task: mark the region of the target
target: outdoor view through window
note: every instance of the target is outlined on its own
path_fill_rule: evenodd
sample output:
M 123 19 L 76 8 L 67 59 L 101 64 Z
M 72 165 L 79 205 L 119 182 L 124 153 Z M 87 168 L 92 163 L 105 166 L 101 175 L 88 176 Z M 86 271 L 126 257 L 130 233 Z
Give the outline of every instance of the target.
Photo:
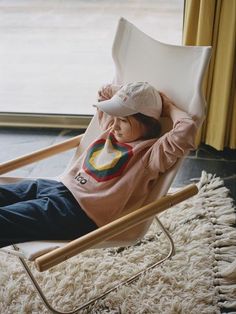
M 164 42 L 181 45 L 183 12 L 183 6 L 184 0 L 52 0 L 10 0 L 1 0 L 0 5 L 0 34 L 1 38 L 0 49 L 0 113 L 33 113 L 91 115 L 95 112 L 92 105 L 96 98 L 96 93 L 99 86 L 112 80 L 114 73 L 111 51 L 112 43 L 119 18 L 122 16 L 152 37 Z

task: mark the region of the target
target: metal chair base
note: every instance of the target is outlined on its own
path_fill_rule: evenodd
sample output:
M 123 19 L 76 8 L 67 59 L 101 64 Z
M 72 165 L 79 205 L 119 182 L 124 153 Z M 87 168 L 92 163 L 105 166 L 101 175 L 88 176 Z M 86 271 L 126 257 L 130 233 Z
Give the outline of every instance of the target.
M 149 265 L 144 269 L 135 274 L 128 278 L 120 282 L 120 283 L 109 289 L 97 297 L 79 306 L 73 310 L 64 312 L 65 311 L 60 311 L 56 309 L 51 306 L 42 290 L 24 259 L 20 256 L 18 256 L 19 259 L 23 267 L 37 292 L 45 305 L 52 313 L 61 314 L 73 314 L 90 307 L 92 305 L 97 301 L 103 298 L 110 293 L 115 290 L 124 285 L 129 284 L 136 280 L 137 279 L 143 274 L 149 270 L 159 265 L 169 258 L 174 255 L 175 252 L 174 243 L 169 233 L 165 228 L 157 217 L 155 217 L 156 221 L 169 241 L 170 247 L 168 254 L 162 259 Z M 17 250 L 16 246 L 13 245 L 14 249 Z

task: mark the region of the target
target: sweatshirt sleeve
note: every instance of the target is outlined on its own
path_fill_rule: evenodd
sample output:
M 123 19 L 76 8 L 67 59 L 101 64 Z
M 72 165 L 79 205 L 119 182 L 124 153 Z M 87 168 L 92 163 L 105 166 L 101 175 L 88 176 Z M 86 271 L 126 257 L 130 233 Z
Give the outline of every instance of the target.
M 101 87 L 98 92 L 98 101 L 102 101 L 107 100 L 113 97 L 113 96 L 121 87 L 120 85 L 106 84 Z M 102 130 L 106 130 L 113 125 L 113 118 L 104 112 L 98 110 L 98 116 L 99 124 Z
M 113 122 L 113 118 L 107 114 L 99 110 L 98 111 L 98 115 L 99 125 L 101 129 L 102 130 L 104 131 L 108 129 L 112 126 Z
M 195 138 L 197 130 L 196 122 L 188 115 L 186 113 L 186 117 L 182 117 L 174 121 L 172 129 L 157 140 L 147 153 L 145 165 L 150 171 L 159 172 L 163 173 L 176 163 L 177 159 L 182 157 L 190 150 L 195 149 Z

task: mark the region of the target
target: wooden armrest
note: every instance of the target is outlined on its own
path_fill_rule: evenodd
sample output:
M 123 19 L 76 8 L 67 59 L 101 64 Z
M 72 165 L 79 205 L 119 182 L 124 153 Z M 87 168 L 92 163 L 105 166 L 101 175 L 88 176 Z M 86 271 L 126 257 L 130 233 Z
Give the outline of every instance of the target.
M 64 141 L 60 143 L 52 145 L 48 147 L 41 149 L 29 154 L 27 154 L 17 158 L 0 164 L 0 174 L 3 174 L 21 167 L 32 163 L 49 157 L 62 152 L 66 151 L 75 147 L 79 145 L 82 138 L 83 134 L 82 134 L 69 139 Z
M 166 209 L 198 193 L 198 189 L 195 184 L 191 184 L 177 192 L 163 197 L 158 200 L 140 208 L 135 211 L 124 216 L 85 235 L 70 242 L 63 247 L 54 250 L 37 258 L 35 261 L 36 266 L 39 271 L 44 271 L 88 249 L 92 248 L 96 245 L 123 232 L 136 225 L 143 222 L 151 217 L 162 212 Z

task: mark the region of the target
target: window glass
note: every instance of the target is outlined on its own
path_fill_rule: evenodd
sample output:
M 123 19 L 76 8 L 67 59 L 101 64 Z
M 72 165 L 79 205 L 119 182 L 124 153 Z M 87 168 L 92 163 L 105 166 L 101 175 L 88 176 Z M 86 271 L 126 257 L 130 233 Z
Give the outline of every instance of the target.
M 161 41 L 174 44 L 180 44 L 182 33 L 183 0 L 74 0 L 4 0 L 0 2 L 0 107 L 0 112 L 46 113 L 90 115 L 95 112 L 91 105 L 96 98 L 96 93 L 99 86 L 112 80 L 114 71 L 111 55 L 111 48 L 118 20 L 122 16 L 127 19 L 149 35 Z

